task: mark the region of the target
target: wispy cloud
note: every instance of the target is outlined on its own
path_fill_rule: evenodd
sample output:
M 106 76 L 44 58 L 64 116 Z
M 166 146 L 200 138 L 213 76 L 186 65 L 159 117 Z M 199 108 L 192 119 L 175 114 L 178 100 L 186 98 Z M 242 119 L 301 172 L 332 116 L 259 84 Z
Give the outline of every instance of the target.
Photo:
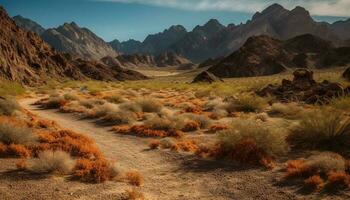
M 149 5 L 164 7 L 168 7 L 188 10 L 201 11 L 209 10 L 224 11 L 231 11 L 250 12 L 248 13 L 259 11 L 274 3 L 278 3 L 282 5 L 287 8 L 291 9 L 297 6 L 302 6 L 309 10 L 312 15 L 329 16 L 350 16 L 350 0 L 94 0 L 97 1 L 104 1 L 124 3 L 133 3 Z

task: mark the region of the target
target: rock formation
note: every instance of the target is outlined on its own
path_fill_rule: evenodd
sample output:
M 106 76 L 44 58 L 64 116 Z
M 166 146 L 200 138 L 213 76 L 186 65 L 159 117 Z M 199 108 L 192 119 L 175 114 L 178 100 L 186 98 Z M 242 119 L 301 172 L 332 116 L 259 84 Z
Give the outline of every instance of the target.
M 202 72 L 196 76 L 192 82 L 193 83 L 210 83 L 210 84 L 214 82 L 223 82 L 223 80 L 217 77 L 213 74 L 207 71 L 204 71 Z
M 13 18 L 18 26 L 25 30 L 34 32 L 39 35 L 41 35 L 45 30 L 42 26 L 35 22 L 27 18 L 22 17 L 21 15 L 18 15 L 14 17 Z
M 350 94 L 350 88 L 345 88 L 338 83 L 333 83 L 326 80 L 318 84 L 313 78 L 313 72 L 305 69 L 297 69 L 293 74 L 295 78 L 291 81 L 286 79 L 282 80 L 282 85 L 273 85 L 271 84 L 261 90 L 256 92 L 256 94 L 263 97 L 270 96 L 274 96 L 278 100 L 284 102 L 297 101 L 301 101 L 310 104 L 325 104 L 329 102 L 333 98 L 335 98 L 345 94 Z

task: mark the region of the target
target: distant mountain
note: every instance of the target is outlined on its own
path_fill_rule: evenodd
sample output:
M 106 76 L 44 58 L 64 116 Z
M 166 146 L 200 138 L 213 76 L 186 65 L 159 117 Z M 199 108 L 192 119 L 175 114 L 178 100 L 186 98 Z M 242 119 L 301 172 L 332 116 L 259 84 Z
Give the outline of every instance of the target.
M 117 56 L 117 52 L 108 44 L 88 29 L 79 27 L 76 23 L 72 22 L 73 23 L 66 23 L 63 25 L 56 28 L 52 28 L 45 31 L 41 36 L 43 39 L 57 50 L 61 52 L 69 53 L 71 54 L 85 59 L 98 60 L 106 56 L 110 56 L 114 57 Z
M 25 30 L 16 25 L 15 21 L 9 17 L 6 11 L 0 6 L 0 42 L 1 46 L 0 51 L 0 78 L 19 82 L 28 85 L 34 85 L 41 84 L 49 80 L 57 80 L 61 81 L 67 79 L 81 80 L 92 79 L 111 81 L 130 79 L 142 79 L 146 77 L 139 73 L 134 71 L 121 68 L 117 66 L 111 67 L 92 61 L 87 61 L 80 59 L 74 59 L 68 54 L 58 53 L 50 46 L 45 42 L 36 34 L 30 31 Z
M 330 28 L 340 39 L 345 40 L 350 38 L 350 19 L 349 19 L 345 21 L 339 21 L 334 23 L 330 25 Z
M 214 58 L 226 56 L 240 48 L 247 40 L 250 36 L 267 35 L 277 39 L 284 40 L 305 34 L 311 34 L 340 45 L 345 43 L 341 40 L 349 39 L 350 31 L 350 20 L 337 22 L 332 24 L 314 21 L 307 10 L 298 6 L 291 10 L 286 9 L 278 4 L 273 4 L 261 12 L 254 13 L 252 19 L 243 24 L 238 25 L 232 24 L 224 26 L 214 19 L 212 19 L 202 26 L 197 26 L 191 31 L 186 33 L 182 29 L 180 36 L 170 42 L 159 36 L 165 32 L 147 37 L 150 38 L 157 37 L 153 40 L 147 39 L 143 42 L 133 46 L 132 51 L 122 51 L 127 54 L 131 53 L 140 53 L 158 55 L 164 52 L 173 52 L 186 58 L 194 62 L 201 62 L 210 58 Z M 146 41 L 151 45 L 145 45 Z
M 177 26 L 172 26 L 168 29 L 167 29 L 162 32 L 155 34 L 147 36 L 146 39 L 142 42 L 134 40 L 130 40 L 120 43 L 117 39 L 109 43 L 116 51 L 126 54 L 135 54 L 137 53 L 153 55 L 157 55 L 165 51 L 171 45 L 175 43 L 185 36 L 187 33 L 186 29 L 180 25 L 175 25 Z
M 35 22 L 29 19 L 23 17 L 19 15 L 18 15 L 14 17 L 13 18 L 17 25 L 23 29 L 34 32 L 39 35 L 41 35 L 45 30 L 42 26 Z
M 346 66 L 350 65 L 350 47 L 345 47 L 337 48 L 330 42 L 310 34 L 306 34 L 284 41 L 264 35 L 250 37 L 246 42 L 239 50 L 224 58 L 219 62 L 208 69 L 208 71 L 219 77 L 245 77 L 269 75 L 276 74 L 287 70 L 291 68 L 325 68 L 339 66 Z
M 134 54 L 130 55 L 124 54 L 125 55 L 120 55 L 114 58 L 112 57 L 105 57 L 101 59 L 101 62 L 105 64 L 110 66 L 114 66 L 116 65 L 121 66 L 125 68 L 132 68 L 137 69 L 141 68 L 168 67 L 175 67 L 180 70 L 182 70 L 191 69 L 195 67 L 195 65 L 185 58 L 182 57 L 171 52 L 166 52 L 157 56 L 141 54 Z
M 126 54 L 135 54 L 139 52 L 140 52 L 141 46 L 142 46 L 142 42 L 134 40 L 130 40 L 122 42 L 119 42 L 118 40 L 114 40 L 110 42 L 109 43 L 114 50 L 121 53 Z

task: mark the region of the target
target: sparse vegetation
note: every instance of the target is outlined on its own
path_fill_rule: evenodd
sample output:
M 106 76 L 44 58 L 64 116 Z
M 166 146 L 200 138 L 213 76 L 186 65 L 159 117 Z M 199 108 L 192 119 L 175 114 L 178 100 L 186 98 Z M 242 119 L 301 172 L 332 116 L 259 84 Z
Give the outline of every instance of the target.
M 233 100 L 226 105 L 226 109 L 229 113 L 234 112 L 260 112 L 264 110 L 267 106 L 268 105 L 266 100 L 260 97 L 255 96 L 246 94 L 243 94 L 238 97 L 238 98 Z
M 36 173 L 50 173 L 67 174 L 71 173 L 73 168 L 74 168 L 75 162 L 68 153 L 61 151 L 44 151 L 39 153 L 38 158 L 34 158 L 29 169 L 30 170 Z
M 29 144 L 27 145 L 33 144 L 37 142 L 37 138 L 35 134 L 32 131 L 32 130 L 26 127 L 22 126 L 16 126 L 13 124 L 4 122 L 0 122 L 0 141 L 4 143 L 9 145 L 12 144 Z
M 349 117 L 345 116 L 340 112 L 332 109 L 323 109 L 321 110 L 316 110 L 312 112 L 304 114 L 300 119 L 300 123 L 294 126 L 291 133 L 288 137 L 288 141 L 296 148 L 309 149 L 316 149 L 332 151 L 339 152 L 348 152 L 349 143 L 350 139 L 350 121 Z
M 19 105 L 15 100 L 11 100 L 7 98 L 0 98 L 0 115 L 5 115 L 9 116 L 13 115 L 16 111 L 22 110 L 21 109 Z

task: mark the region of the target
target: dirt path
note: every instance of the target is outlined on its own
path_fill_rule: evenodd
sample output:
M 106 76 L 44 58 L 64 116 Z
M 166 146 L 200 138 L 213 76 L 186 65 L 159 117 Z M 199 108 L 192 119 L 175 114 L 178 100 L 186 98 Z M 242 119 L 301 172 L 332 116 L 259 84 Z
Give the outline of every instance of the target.
M 229 164 L 216 161 L 202 160 L 198 159 L 193 156 L 184 154 L 180 154 L 159 150 L 150 151 L 147 147 L 147 139 L 133 136 L 125 136 L 112 133 L 108 127 L 102 127 L 98 126 L 90 120 L 82 120 L 77 116 L 70 114 L 61 113 L 54 110 L 41 110 L 31 105 L 36 99 L 25 99 L 19 102 L 23 107 L 42 118 L 56 121 L 60 126 L 86 135 L 93 138 L 107 157 L 117 160 L 121 166 L 127 169 L 134 169 L 142 173 L 145 178 L 145 184 L 142 190 L 145 192 L 147 198 L 154 200 L 159 199 L 164 200 L 169 199 L 174 200 L 203 199 L 297 199 L 297 197 L 287 190 L 273 185 L 272 180 L 275 172 L 259 170 L 260 169 L 240 169 Z

